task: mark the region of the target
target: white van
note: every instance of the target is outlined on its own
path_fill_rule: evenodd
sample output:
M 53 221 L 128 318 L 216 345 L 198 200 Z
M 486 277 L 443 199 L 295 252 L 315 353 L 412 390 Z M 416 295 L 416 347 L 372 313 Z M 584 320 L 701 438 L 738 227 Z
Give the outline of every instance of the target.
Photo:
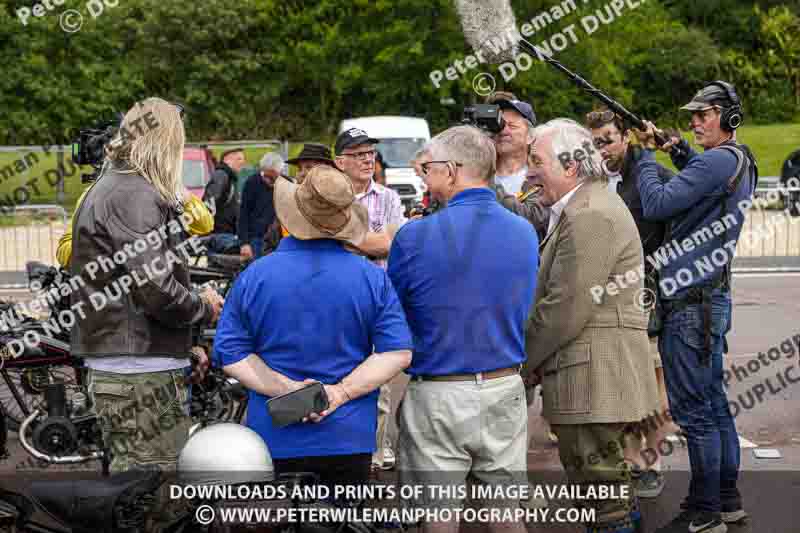
M 354 127 L 364 130 L 369 136 L 381 141 L 377 146 L 387 165 L 386 174 L 386 185 L 397 191 L 405 207 L 412 206 L 421 201 L 426 188 L 421 178 L 417 176 L 410 162 L 416 153 L 430 138 L 430 130 L 426 120 L 419 118 L 396 116 L 375 116 L 343 120 L 340 125 L 339 133 Z

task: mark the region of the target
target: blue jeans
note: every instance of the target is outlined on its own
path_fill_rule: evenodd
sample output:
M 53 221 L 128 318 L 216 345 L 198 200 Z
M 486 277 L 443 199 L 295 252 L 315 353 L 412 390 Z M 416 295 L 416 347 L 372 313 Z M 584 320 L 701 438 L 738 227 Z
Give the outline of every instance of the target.
M 691 305 L 666 317 L 659 344 L 671 415 L 686 435 L 692 475 L 689 490 L 688 504 L 692 510 L 719 513 L 723 506 L 738 509 L 741 505 L 741 497 L 737 488 L 740 454 L 738 435 L 723 384 L 723 352 L 728 350 L 725 336 L 731 327 L 732 302 L 729 293 L 717 289 L 712 293 L 711 352 L 710 364 L 704 366 L 699 360 L 705 349 L 705 335 L 702 305 Z

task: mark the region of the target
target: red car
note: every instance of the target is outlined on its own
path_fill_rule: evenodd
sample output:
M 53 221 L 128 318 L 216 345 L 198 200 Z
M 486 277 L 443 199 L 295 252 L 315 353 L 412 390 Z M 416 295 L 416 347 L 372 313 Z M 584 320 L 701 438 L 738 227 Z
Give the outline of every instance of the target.
M 197 197 L 202 198 L 205 189 L 215 168 L 215 160 L 210 150 L 205 147 L 185 147 L 183 157 L 183 183 L 189 191 Z

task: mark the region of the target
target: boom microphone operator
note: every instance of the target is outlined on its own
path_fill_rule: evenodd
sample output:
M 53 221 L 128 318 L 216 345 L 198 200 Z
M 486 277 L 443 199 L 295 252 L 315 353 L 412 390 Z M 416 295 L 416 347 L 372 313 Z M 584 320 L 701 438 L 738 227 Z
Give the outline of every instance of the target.
M 518 31 L 515 17 L 509 0 L 454 0 L 467 43 L 482 57 L 490 63 L 500 63 L 514 60 L 520 47 L 534 56 L 538 57 L 572 80 L 576 85 L 601 101 L 630 124 L 643 131 L 648 130 L 643 120 L 577 74 L 571 71 L 558 61 L 537 51 L 535 46 L 521 36 Z M 505 33 L 507 42 L 513 43 L 504 49 L 496 45 L 487 46 L 492 40 Z M 660 147 L 669 141 L 663 132 L 655 131 L 655 141 Z M 673 155 L 680 155 L 681 149 L 677 146 L 672 146 Z

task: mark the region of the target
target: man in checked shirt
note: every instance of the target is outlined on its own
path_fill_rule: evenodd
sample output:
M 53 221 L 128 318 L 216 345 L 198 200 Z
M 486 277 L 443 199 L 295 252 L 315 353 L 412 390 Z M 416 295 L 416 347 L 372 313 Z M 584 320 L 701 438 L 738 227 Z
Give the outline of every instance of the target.
M 368 209 L 370 231 L 360 246 L 358 251 L 369 258 L 376 265 L 386 269 L 388 256 L 392 240 L 398 228 L 406 222 L 400 198 L 397 192 L 374 181 L 376 151 L 375 146 L 379 141 L 371 137 L 362 129 L 352 128 L 341 133 L 335 143 L 335 162 L 337 167 L 349 177 L 354 187 L 357 200 Z M 380 387 L 380 394 L 378 403 L 377 448 L 372 460 L 373 466 L 379 468 L 390 469 L 394 466 L 395 458 L 387 433 L 388 416 L 391 411 L 390 384 Z

